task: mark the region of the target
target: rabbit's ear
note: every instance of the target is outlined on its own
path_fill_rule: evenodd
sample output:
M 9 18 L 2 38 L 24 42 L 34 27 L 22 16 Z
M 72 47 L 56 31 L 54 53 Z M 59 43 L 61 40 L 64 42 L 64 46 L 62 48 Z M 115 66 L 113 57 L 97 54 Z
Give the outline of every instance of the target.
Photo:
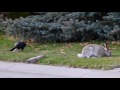
M 109 41 L 107 40 L 105 40 L 104 46 L 108 51 L 109 49 Z

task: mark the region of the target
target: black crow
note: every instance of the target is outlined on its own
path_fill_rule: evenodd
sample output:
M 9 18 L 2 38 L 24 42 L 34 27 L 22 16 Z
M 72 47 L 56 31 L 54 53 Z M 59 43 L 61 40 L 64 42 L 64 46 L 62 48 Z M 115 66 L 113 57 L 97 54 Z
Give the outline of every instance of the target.
M 24 42 L 17 42 L 12 49 L 9 50 L 12 51 L 15 49 L 22 50 L 26 47 L 26 43 Z

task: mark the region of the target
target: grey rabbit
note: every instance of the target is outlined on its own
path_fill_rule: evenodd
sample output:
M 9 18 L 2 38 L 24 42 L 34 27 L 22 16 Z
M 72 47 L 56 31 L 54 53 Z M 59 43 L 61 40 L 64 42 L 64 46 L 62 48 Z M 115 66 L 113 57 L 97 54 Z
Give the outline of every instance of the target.
M 90 44 L 84 47 L 83 48 L 81 54 L 77 54 L 78 57 L 83 58 L 97 57 L 110 57 L 111 55 L 111 51 L 109 49 L 108 44 L 106 41 L 104 45 L 105 45 L 105 46 L 94 44 Z

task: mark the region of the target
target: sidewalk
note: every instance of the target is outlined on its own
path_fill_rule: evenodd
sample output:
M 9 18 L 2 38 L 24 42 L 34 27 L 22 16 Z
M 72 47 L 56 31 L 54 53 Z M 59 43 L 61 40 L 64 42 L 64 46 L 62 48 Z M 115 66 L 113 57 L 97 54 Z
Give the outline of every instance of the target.
M 95 70 L 87 69 L 75 68 L 61 67 L 57 66 L 41 65 L 32 64 L 20 63 L 3 62 L 1 62 L 0 60 L 0 78 L 120 78 L 120 68 L 112 70 Z

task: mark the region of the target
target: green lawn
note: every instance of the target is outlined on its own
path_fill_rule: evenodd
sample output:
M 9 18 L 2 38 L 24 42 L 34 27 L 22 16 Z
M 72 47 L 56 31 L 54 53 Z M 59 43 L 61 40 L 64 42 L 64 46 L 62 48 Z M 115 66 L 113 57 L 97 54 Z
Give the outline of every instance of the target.
M 32 57 L 43 54 L 45 55 L 45 58 L 42 59 L 35 63 L 38 64 L 44 64 L 51 65 L 64 66 L 77 68 L 76 67 L 84 68 L 101 69 L 105 69 L 103 70 L 110 69 L 111 69 L 115 67 L 120 67 L 120 46 L 118 45 L 111 44 L 110 46 L 113 50 L 112 51 L 112 55 L 114 56 L 110 57 L 94 58 L 79 58 L 77 57 L 77 53 L 80 53 L 85 43 L 55 43 L 37 44 L 27 44 L 27 46 L 24 50 L 24 51 L 18 53 L 10 52 L 9 49 L 11 49 L 13 46 L 15 42 L 4 38 L 0 38 L 0 59 L 1 61 L 16 62 L 26 62 L 26 60 Z

